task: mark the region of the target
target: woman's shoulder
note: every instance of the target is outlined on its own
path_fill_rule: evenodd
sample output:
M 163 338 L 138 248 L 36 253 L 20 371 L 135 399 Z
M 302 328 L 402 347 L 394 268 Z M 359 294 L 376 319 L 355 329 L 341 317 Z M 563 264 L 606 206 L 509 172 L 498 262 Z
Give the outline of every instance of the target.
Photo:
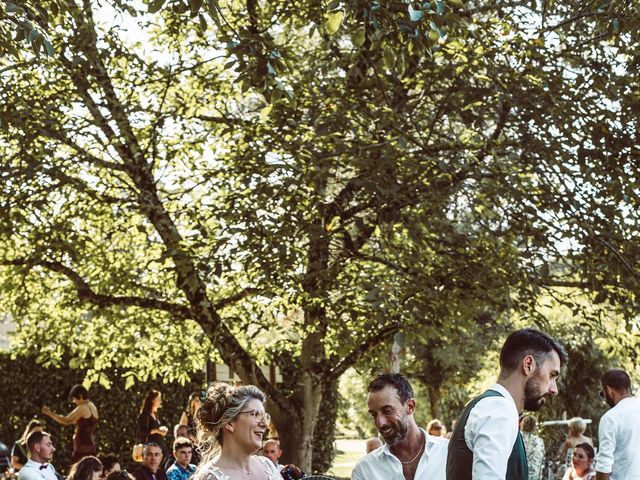
M 269 480 L 277 480 L 281 477 L 277 469 L 271 460 L 263 456 L 258 455 L 254 457 L 262 464 L 264 469 L 268 476 Z
M 199 465 L 195 473 L 194 472 L 193 480 L 227 480 L 228 476 L 222 472 L 219 468 L 215 466 L 211 463 L 208 463 Z

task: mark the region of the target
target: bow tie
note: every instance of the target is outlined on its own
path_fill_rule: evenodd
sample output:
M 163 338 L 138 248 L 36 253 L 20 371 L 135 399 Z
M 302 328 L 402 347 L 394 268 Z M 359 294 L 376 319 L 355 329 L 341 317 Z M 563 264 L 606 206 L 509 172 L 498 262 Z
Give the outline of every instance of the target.
M 44 463 L 46 464 L 42 464 L 39 468 L 40 470 L 47 469 L 49 465 L 50 464 Z

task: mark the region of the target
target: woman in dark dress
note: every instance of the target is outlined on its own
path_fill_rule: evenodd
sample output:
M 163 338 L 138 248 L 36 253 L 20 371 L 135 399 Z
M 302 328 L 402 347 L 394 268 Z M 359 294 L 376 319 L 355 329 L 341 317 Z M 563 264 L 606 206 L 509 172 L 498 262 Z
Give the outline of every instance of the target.
M 162 401 L 160 392 L 152 389 L 145 395 L 137 421 L 137 430 L 140 443 L 157 443 L 165 450 L 163 438 L 168 432 L 168 428 L 162 425 L 157 416 L 157 411 L 161 406 Z
M 14 443 L 11 452 L 11 465 L 16 473 L 28 462 L 28 455 L 26 441 L 29 434 L 35 431 L 43 432 L 43 425 L 40 421 L 33 419 L 28 424 L 21 438 Z
M 196 412 L 201 405 L 201 401 L 198 393 L 192 393 L 189 397 L 187 405 L 187 409 L 181 414 L 180 425 L 187 425 L 187 434 L 191 440 L 195 439 L 196 432 L 195 417 Z
M 63 416 L 53 412 L 48 406 L 44 406 L 42 410 L 43 413 L 62 425 L 68 425 L 75 424 L 76 428 L 73 438 L 73 443 L 72 462 L 75 463 L 84 457 L 91 456 L 96 454 L 96 447 L 93 441 L 93 433 L 97 425 L 99 418 L 97 407 L 89 400 L 87 389 L 81 385 L 74 385 L 71 390 L 69 395 L 71 400 L 77 407 L 67 415 Z
M 181 414 L 180 425 L 187 425 L 187 431 L 186 435 L 192 442 L 194 446 L 192 450 L 192 456 L 191 463 L 197 466 L 200 461 L 200 457 L 198 449 L 196 447 L 196 432 L 195 416 L 197 411 L 201 404 L 201 402 L 199 394 L 194 392 L 189 397 L 187 404 L 187 409 Z

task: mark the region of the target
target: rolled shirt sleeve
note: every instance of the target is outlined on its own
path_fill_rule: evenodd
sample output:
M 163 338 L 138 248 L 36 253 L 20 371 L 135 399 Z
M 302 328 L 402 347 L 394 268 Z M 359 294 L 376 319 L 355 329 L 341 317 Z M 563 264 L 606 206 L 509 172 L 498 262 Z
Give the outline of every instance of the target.
M 615 424 L 610 415 L 605 414 L 601 419 L 598 429 L 599 431 L 599 447 L 596 459 L 596 469 L 598 472 L 610 474 L 613 470 L 614 454 L 616 446 L 615 433 Z

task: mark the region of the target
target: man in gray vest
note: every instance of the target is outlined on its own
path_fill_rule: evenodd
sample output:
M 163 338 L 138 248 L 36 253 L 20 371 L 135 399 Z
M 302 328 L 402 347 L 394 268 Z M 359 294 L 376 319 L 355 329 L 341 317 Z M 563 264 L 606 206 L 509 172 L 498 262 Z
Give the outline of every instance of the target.
M 562 346 L 545 333 L 532 329 L 524 329 L 512 333 L 505 342 L 500 352 L 500 372 L 497 383 L 467 405 L 456 426 L 449 444 L 446 473 L 446 480 L 528 480 L 528 472 L 526 454 L 518 426 L 520 413 L 524 410 L 538 411 L 549 397 L 558 393 L 556 381 L 561 367 L 566 361 L 567 355 Z

